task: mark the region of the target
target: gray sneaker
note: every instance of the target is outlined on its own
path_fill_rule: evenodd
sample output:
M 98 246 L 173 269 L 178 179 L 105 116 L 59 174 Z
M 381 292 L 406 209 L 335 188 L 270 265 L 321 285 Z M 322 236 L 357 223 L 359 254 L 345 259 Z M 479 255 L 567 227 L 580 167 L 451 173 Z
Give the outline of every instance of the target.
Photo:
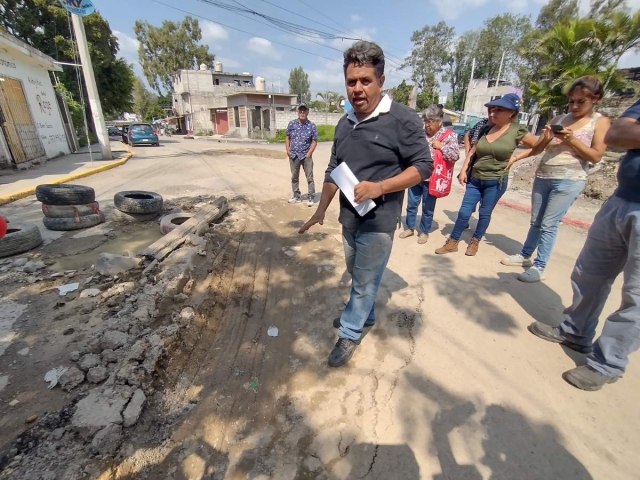
M 300 197 L 293 197 L 288 200 L 289 205 L 290 204 L 301 203 L 301 201 L 302 201 Z
M 349 361 L 359 344 L 359 341 L 355 341 L 348 339 L 343 338 L 339 338 L 334 348 L 329 356 L 328 361 L 329 366 L 334 367 L 339 367 L 345 364 Z
M 592 352 L 593 350 L 592 346 L 583 346 L 570 341 L 564 336 L 558 327 L 552 327 L 540 322 L 534 322 L 527 327 L 530 332 L 536 336 L 550 342 L 561 344 L 581 354 L 587 354 Z
M 307 202 L 307 206 L 309 207 L 313 207 L 314 205 L 314 201 L 313 197 L 309 197 Z
M 604 385 L 616 382 L 621 377 L 617 376 L 608 376 L 601 373 L 587 365 L 582 365 L 566 372 L 562 374 L 563 379 L 573 386 L 582 390 L 589 391 L 596 391 L 601 389 Z
M 517 277 L 519 281 L 527 283 L 534 283 L 539 282 L 545 279 L 546 277 L 544 273 L 544 270 L 539 268 L 540 267 L 533 266 L 521 274 Z
M 523 257 L 520 253 L 515 255 L 511 255 L 506 257 L 501 260 L 501 264 L 508 266 L 520 266 L 526 268 L 532 267 L 532 261 L 530 257 L 528 258 Z

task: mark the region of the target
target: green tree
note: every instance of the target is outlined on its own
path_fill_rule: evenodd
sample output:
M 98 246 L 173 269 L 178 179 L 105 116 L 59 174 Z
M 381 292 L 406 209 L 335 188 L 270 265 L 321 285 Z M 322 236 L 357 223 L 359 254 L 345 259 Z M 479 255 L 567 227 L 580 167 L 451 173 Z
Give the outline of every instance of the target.
M 325 111 L 327 107 L 326 103 L 323 101 L 317 100 L 313 100 L 309 102 L 309 108 L 312 109 L 319 111 Z
M 147 90 L 147 89 L 139 78 L 136 77 L 133 90 L 133 112 L 140 116 L 141 119 L 147 120 L 149 111 L 158 103 L 158 96 Z
M 77 63 L 72 33 L 69 28 L 70 20 L 67 12 L 57 0 L 0 0 L 0 27 L 26 43 L 61 62 Z M 90 52 L 103 111 L 107 116 L 118 115 L 131 109 L 132 105 L 131 91 L 133 86 L 134 76 L 130 65 L 123 58 L 117 58 L 119 47 L 117 39 L 113 34 L 108 22 L 99 13 L 95 12 L 83 18 Z M 56 74 L 58 79 L 75 100 L 79 101 L 80 97 L 75 67 L 64 66 L 64 71 Z M 85 88 L 85 104 L 89 106 Z
M 311 97 L 310 90 L 310 83 L 307 75 L 301 66 L 292 69 L 288 80 L 290 93 L 296 94 L 298 103 L 302 103 L 303 102 L 308 103 Z
M 159 28 L 146 21 L 137 20 L 134 25 L 134 32 L 140 45 L 138 52 L 139 60 L 146 78 L 150 86 L 160 94 L 164 91 L 171 91 L 173 87 L 173 78 L 179 69 L 195 69 L 200 63 L 211 64 L 216 56 L 208 52 L 208 46 L 199 44 L 202 37 L 198 21 L 190 16 L 186 16 L 180 24 L 166 19 Z
M 529 17 L 508 13 L 495 16 L 487 19 L 479 33 L 474 56 L 476 60 L 476 69 L 475 78 L 497 79 L 503 51 L 505 55 L 501 78 L 519 83 L 519 71 L 522 61 L 518 48 L 520 39 L 528 34 L 532 28 Z
M 421 111 L 433 104 L 438 103 L 439 99 L 439 95 L 438 92 L 434 92 L 426 90 L 424 90 L 417 94 L 416 109 L 419 111 Z
M 627 51 L 638 48 L 640 44 L 640 11 L 633 15 L 629 15 L 622 11 L 617 11 L 602 19 L 598 20 L 590 18 L 576 19 L 566 23 L 559 23 L 540 37 L 534 47 L 534 52 L 541 60 L 540 79 L 532 82 L 529 91 L 543 113 L 551 113 L 555 110 L 562 110 L 566 104 L 566 92 L 571 83 L 580 76 L 589 75 L 596 75 L 606 84 L 605 93 L 623 88 L 626 82 L 616 73 L 618 60 Z
M 404 79 L 400 84 L 392 89 L 393 100 L 404 105 L 408 105 L 409 96 L 413 87 L 412 85 L 407 84 Z
M 627 11 L 627 5 L 626 0 L 591 0 L 590 5 L 590 9 L 588 17 L 594 19 L 599 19 L 607 17 L 611 14 L 616 11 Z
M 340 110 L 340 104 L 345 98 L 344 96 L 336 92 L 330 91 L 325 92 L 317 94 L 323 101 L 327 107 L 327 112 L 335 112 Z
M 542 30 L 547 31 L 553 27 L 557 23 L 574 19 L 579 16 L 579 7 L 578 0 L 550 0 L 547 4 L 542 7 L 536 20 L 536 28 Z
M 451 87 L 452 99 L 450 107 L 456 110 L 460 110 L 464 108 L 465 94 L 471 75 L 473 51 L 474 53 L 478 39 L 478 33 L 474 31 L 467 31 L 457 39 L 454 45 L 453 52 L 449 59 L 444 78 L 450 83 Z
M 422 91 L 430 98 L 437 98 L 439 89 L 439 78 L 450 61 L 450 52 L 455 30 L 443 21 L 439 23 L 433 26 L 428 25 L 419 30 L 414 31 L 411 38 L 413 45 L 411 53 L 404 61 L 402 68 L 410 67 L 412 72 L 411 78 Z

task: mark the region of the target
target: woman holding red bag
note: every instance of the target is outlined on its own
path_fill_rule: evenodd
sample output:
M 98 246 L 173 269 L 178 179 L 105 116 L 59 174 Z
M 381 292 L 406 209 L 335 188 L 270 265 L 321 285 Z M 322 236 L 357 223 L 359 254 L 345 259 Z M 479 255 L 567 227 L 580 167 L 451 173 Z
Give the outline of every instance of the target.
M 459 148 L 457 136 L 452 130 L 446 129 L 443 125 L 444 112 L 442 108 L 435 104 L 428 107 L 423 114 L 423 120 L 425 125 L 426 135 L 432 157 L 435 161 L 439 151 L 444 161 L 450 166 L 449 170 L 453 170 L 453 165 L 459 158 Z M 414 235 L 415 231 L 418 206 L 422 203 L 422 215 L 418 230 L 418 244 L 425 244 L 428 240 L 429 233 L 431 229 L 436 202 L 438 197 L 430 193 L 430 181 L 426 180 L 408 189 L 408 195 L 406 215 L 406 228 L 398 237 L 404 239 Z M 438 166 L 434 161 L 434 172 Z M 438 196 L 446 196 L 444 192 Z M 451 178 L 448 182 L 450 188 Z

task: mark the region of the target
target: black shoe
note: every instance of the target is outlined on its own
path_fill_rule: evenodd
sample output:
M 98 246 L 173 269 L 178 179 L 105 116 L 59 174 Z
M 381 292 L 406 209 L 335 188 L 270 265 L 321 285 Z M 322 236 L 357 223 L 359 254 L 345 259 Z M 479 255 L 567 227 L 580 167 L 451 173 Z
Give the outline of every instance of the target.
M 527 327 L 530 332 L 538 337 L 550 342 L 558 343 L 579 353 L 584 354 L 590 354 L 594 349 L 590 346 L 583 346 L 570 341 L 560 332 L 559 328 L 549 326 L 540 322 L 534 322 Z
M 603 374 L 586 365 L 582 365 L 566 372 L 562 374 L 563 379 L 573 386 L 582 390 L 589 391 L 596 391 L 601 389 L 604 385 L 616 382 L 621 377 L 617 376 L 612 377 Z
M 336 328 L 340 328 L 341 324 L 341 317 L 337 317 L 333 319 L 333 327 Z M 375 319 L 373 322 L 369 323 L 368 321 L 366 322 L 365 323 L 364 327 L 371 327 L 375 325 Z
M 329 356 L 328 361 L 329 366 L 334 367 L 338 367 L 342 366 L 348 362 L 352 356 L 355 350 L 359 344 L 359 342 L 344 338 L 340 338 L 332 351 Z

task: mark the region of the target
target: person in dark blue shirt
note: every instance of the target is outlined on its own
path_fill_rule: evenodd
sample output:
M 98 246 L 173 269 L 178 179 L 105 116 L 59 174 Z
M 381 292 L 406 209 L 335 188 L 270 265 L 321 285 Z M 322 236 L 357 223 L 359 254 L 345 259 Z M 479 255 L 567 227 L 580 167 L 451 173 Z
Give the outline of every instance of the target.
M 359 183 L 354 187 L 353 198 L 356 205 L 371 199 L 376 207 L 361 216 L 345 194 L 341 191 L 339 221 L 343 227 L 342 231 L 346 265 L 352 281 L 350 298 L 340 318 L 334 320 L 334 327 L 338 328 L 338 341 L 328 359 L 329 366 L 338 367 L 347 363 L 360 343 L 364 327 L 372 327 L 376 320 L 374 305 L 383 274 L 390 255 L 395 231 L 400 222 L 404 190 L 429 178 L 434 169 L 422 121 L 412 109 L 395 102 L 383 94 L 385 57 L 382 49 L 373 42 L 359 41 L 345 52 L 343 67 L 348 98 L 353 109 L 337 123 L 329 165 L 325 174 L 321 198 L 317 210 L 298 233 L 303 233 L 315 224 L 323 224 L 325 212 L 339 189 L 331 174 L 340 165 L 345 164 Z
M 564 312 L 564 320 L 559 326 L 554 328 L 536 321 L 528 327 L 531 333 L 546 340 L 564 345 L 580 353 L 588 354 L 587 363 L 564 373 L 563 378 L 574 387 L 589 391 L 599 390 L 606 384 L 615 382 L 623 373 L 628 362 L 628 356 L 640 347 L 640 99 L 614 122 L 603 140 L 607 145 L 629 150 L 620 162 L 617 176 L 618 186 L 615 192 L 602 206 L 589 230 L 586 242 L 577 260 L 571 276 L 573 291 L 573 303 Z M 601 336 L 593 344 L 596 328 L 602 311 L 615 279 L 622 272 L 624 276 L 622 291 L 622 301 L 620 307 L 607 318 Z
M 298 119 L 289 122 L 286 132 L 286 138 L 285 143 L 288 157 L 289 157 L 292 176 L 292 184 L 293 196 L 288 203 L 297 203 L 301 202 L 301 193 L 299 187 L 300 166 L 304 170 L 308 185 L 308 200 L 307 205 L 313 208 L 315 193 L 315 186 L 313 174 L 313 160 L 312 156 L 317 144 L 317 130 L 315 124 L 308 120 L 308 108 L 305 103 L 301 103 L 297 108 L 298 114 Z

